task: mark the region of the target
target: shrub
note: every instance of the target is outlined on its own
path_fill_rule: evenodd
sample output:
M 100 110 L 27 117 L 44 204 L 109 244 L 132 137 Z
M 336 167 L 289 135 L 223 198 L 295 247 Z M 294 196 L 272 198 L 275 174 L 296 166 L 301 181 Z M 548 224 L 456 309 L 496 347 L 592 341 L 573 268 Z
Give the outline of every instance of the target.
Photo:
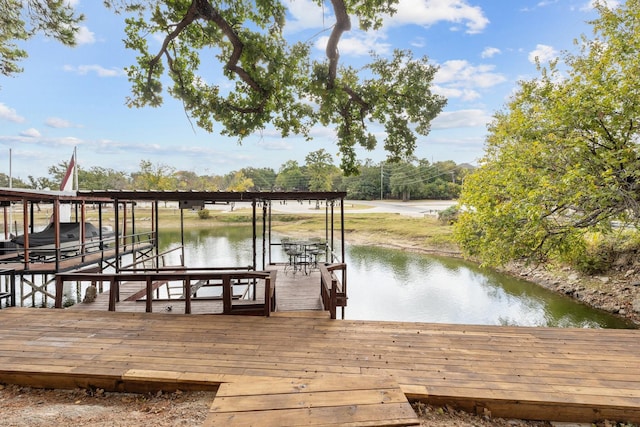
M 211 217 L 211 214 L 209 210 L 205 209 L 201 209 L 199 210 L 198 211 L 198 217 L 201 219 L 207 219 Z
M 459 214 L 459 208 L 457 205 L 453 205 L 439 212 L 438 213 L 438 220 L 442 223 L 446 225 L 453 225 L 457 221 Z
M 617 256 L 616 246 L 621 242 L 613 236 L 600 233 L 589 233 L 584 236 L 584 245 L 575 245 L 567 260 L 575 269 L 585 274 L 591 275 L 603 273 L 609 270 L 612 266 Z

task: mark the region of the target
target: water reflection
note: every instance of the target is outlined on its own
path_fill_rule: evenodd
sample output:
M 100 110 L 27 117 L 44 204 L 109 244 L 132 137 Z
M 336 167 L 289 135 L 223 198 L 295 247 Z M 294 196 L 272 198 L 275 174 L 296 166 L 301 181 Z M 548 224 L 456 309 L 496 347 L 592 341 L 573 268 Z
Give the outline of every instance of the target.
M 601 311 L 592 309 L 569 298 L 552 292 L 526 281 L 513 278 L 459 259 L 429 256 L 396 250 L 362 246 L 348 246 L 347 251 L 349 304 L 346 310 L 346 319 L 430 322 L 467 324 L 607 328 L 621 328 L 632 327 L 630 323 Z M 185 237 L 185 257 L 188 266 L 241 266 L 251 264 L 252 252 L 251 229 L 245 226 L 217 228 L 188 232 Z M 180 233 L 162 233 L 160 250 L 179 245 Z M 263 246 L 259 239 L 257 247 Z

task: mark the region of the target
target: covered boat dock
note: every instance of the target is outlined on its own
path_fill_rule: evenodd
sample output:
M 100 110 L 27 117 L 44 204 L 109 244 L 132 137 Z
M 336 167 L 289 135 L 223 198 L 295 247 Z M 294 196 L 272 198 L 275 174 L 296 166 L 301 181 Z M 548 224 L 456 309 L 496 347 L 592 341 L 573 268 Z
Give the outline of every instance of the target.
M 335 319 L 338 306 L 345 312 L 347 283 L 344 242 L 344 192 L 230 192 L 186 191 L 109 191 L 43 192 L 27 190 L 3 189 L 0 194 L 4 209 L 5 240 L 0 260 L 0 291 L 7 295 L 5 305 L 34 305 L 63 307 L 63 285 L 70 282 L 95 287 L 102 300 L 109 297 L 108 310 L 115 311 L 120 299 L 120 290 L 126 286 L 138 286 L 127 297 L 145 303 L 146 312 L 154 310 L 152 300 L 184 301 L 185 313 L 191 313 L 191 305 L 205 300 L 192 291 L 202 287 L 221 287 L 222 313 L 266 314 L 278 308 L 275 300 L 277 271 L 302 278 L 313 270 L 318 273 L 314 294 Z M 252 253 L 250 265 L 217 267 L 203 266 L 194 269 L 184 257 L 184 210 L 201 210 L 217 203 L 231 206 L 245 204 L 251 207 Z M 272 204 L 311 201 L 324 208 L 325 223 L 324 236 L 312 242 L 295 242 L 300 253 L 287 252 L 292 242 L 274 238 L 272 232 Z M 181 245 L 173 250 L 181 251 L 179 265 L 163 265 L 164 255 L 159 248 L 160 220 L 160 204 L 174 204 L 180 216 Z M 37 232 L 34 210 L 41 210 L 44 204 L 52 211 L 44 232 Z M 136 223 L 137 205 L 150 206 L 151 224 L 143 227 Z M 59 224 L 61 205 L 70 205 L 75 220 L 68 224 Z M 17 207 L 21 224 L 20 228 L 11 233 L 7 211 L 13 212 Z M 247 290 L 239 304 L 234 304 L 234 286 L 244 282 Z M 65 240 L 65 228 L 76 223 L 77 236 Z M 88 236 L 89 219 L 97 221 L 97 236 Z M 180 289 L 177 295 L 170 295 L 169 286 L 178 282 Z M 97 217 L 87 214 L 88 205 L 97 211 Z M 162 298 L 157 290 L 163 285 L 168 289 Z M 287 257 L 283 263 L 279 258 L 286 249 Z M 258 303 L 257 294 L 265 296 Z M 270 289 L 263 289 L 268 282 Z

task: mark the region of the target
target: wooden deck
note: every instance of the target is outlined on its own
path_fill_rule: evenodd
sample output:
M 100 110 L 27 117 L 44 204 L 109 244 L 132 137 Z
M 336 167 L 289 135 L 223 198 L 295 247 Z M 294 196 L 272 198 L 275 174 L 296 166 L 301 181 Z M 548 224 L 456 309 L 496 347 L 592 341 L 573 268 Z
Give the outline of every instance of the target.
M 287 379 L 310 380 L 367 376 L 395 381 L 407 397 L 437 404 L 450 404 L 470 411 L 506 417 L 586 422 L 604 419 L 640 422 L 640 331 L 506 327 L 334 320 L 284 313 L 271 317 L 175 314 L 11 308 L 0 310 L 0 381 L 40 387 L 101 387 L 108 390 L 211 389 L 225 383 L 281 382 Z

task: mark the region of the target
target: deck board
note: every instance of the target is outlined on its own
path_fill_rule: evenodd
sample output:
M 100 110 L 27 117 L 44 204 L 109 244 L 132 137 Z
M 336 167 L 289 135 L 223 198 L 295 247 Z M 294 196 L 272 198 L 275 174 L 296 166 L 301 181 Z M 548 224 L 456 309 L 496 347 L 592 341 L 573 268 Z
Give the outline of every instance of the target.
M 588 422 L 606 418 L 640 423 L 640 330 L 567 329 L 336 320 L 305 316 L 278 316 L 268 317 L 175 314 L 10 308 L 0 310 L 0 380 L 39 386 L 85 386 L 98 384 L 106 388 L 125 389 L 131 385 L 164 388 L 197 388 L 264 378 L 286 378 L 309 379 L 337 376 L 350 378 L 366 375 L 395 381 L 409 398 L 440 404 L 448 403 L 470 411 L 490 410 L 494 416 Z

